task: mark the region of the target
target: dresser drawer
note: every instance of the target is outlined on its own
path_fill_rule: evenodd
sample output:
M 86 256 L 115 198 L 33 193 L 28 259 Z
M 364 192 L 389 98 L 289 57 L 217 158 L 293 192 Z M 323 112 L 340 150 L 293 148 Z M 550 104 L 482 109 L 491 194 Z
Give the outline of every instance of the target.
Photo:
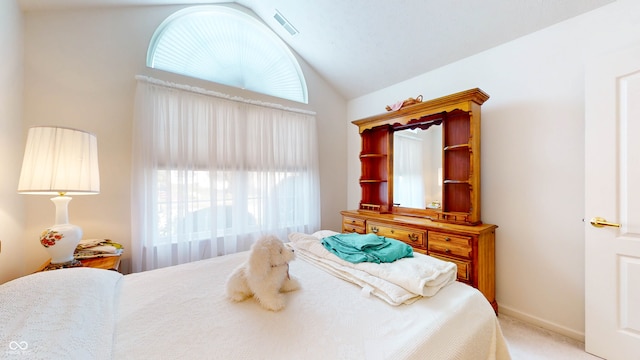
M 342 231 L 344 233 L 354 233 L 352 232 L 363 234 L 366 232 L 365 225 L 365 220 L 362 219 L 343 216 Z
M 407 227 L 398 226 L 394 225 L 392 226 L 385 224 L 377 223 L 373 221 L 369 221 L 367 224 L 367 233 L 374 233 L 378 235 L 399 240 L 419 249 L 426 249 L 426 234 L 423 230 Z
M 433 253 L 429 255 L 444 261 L 446 261 L 455 263 L 457 267 L 457 280 L 461 282 L 471 283 L 471 265 L 472 267 L 471 261 L 465 261 L 453 258 L 438 255 L 438 254 Z
M 364 234 L 367 232 L 366 231 L 365 227 L 360 227 L 351 225 L 343 224 L 342 231 L 344 233 L 355 233 Z
M 472 255 L 472 238 L 468 236 L 455 235 L 444 233 L 429 231 L 428 234 L 428 250 L 430 255 L 431 252 L 470 259 Z

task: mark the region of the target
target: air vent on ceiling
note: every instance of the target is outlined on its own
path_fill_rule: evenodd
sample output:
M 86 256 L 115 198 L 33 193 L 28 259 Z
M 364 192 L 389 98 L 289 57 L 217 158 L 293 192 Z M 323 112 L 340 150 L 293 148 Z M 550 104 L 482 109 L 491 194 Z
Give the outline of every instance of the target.
M 290 35 L 294 36 L 298 34 L 300 32 L 281 14 L 278 10 L 274 10 L 276 11 L 274 15 L 274 17 L 278 22 Z

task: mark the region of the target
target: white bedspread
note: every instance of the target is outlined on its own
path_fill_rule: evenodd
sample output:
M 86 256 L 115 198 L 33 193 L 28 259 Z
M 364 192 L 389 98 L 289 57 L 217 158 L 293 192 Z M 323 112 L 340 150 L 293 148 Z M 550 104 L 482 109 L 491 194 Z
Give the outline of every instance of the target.
M 115 306 L 121 274 L 111 271 L 87 268 L 72 268 L 38 273 L 17 279 L 2 285 L 0 289 L 0 359 L 111 359 L 116 315 Z
M 225 298 L 224 284 L 229 273 L 248 257 L 246 252 L 172 267 L 124 276 L 111 271 L 92 269 L 65 269 L 31 275 L 0 286 L 0 358 L 17 359 L 297 359 L 443 359 L 472 360 L 509 359 L 507 348 L 492 307 L 478 290 L 457 282 L 443 288 L 433 297 L 420 299 L 411 305 L 392 306 L 374 297 L 362 297 L 359 287 L 335 277 L 298 258 L 290 264 L 290 274 L 300 280 L 303 288 L 287 295 L 287 307 L 279 312 L 265 311 L 252 298 L 237 304 Z
M 479 291 L 463 284 L 454 283 L 444 288 L 434 297 L 421 299 L 409 306 L 391 306 L 377 298 L 361 296 L 358 286 L 338 279 L 299 258 L 290 264 L 290 274 L 300 280 L 303 289 L 287 294 L 287 307 L 281 312 L 265 311 L 253 298 L 240 303 L 230 302 L 224 295 L 224 285 L 227 275 L 246 258 L 246 252 L 158 270 L 125 276 L 115 339 L 114 359 L 319 359 L 470 359 L 510 359 L 493 308 Z

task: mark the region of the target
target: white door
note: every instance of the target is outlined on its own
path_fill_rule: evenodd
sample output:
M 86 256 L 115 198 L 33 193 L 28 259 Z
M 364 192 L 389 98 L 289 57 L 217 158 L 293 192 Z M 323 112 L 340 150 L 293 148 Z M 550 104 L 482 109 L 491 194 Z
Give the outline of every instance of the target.
M 590 64 L 586 70 L 585 185 L 585 311 L 585 339 L 586 351 L 609 360 L 640 360 L 640 47 L 614 53 Z M 592 226 L 591 220 L 597 217 L 612 224 L 599 227 Z

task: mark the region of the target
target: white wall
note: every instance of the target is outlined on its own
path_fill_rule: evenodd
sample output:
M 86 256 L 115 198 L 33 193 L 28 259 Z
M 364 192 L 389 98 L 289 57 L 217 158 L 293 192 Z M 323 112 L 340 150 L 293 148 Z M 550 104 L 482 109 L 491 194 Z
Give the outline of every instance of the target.
M 22 93 L 23 53 L 22 48 L 23 32 L 22 15 L 15 1 L 0 1 L 0 58 L 2 62 L 0 69 L 0 161 L 3 173 L 0 177 L 0 240 L 0 284 L 21 275 L 24 271 L 24 242 L 22 238 L 22 233 L 24 225 L 23 202 L 22 195 L 17 195 L 17 186 L 24 148 L 23 136 L 21 120 L 22 108 Z
M 619 0 L 612 4 L 501 46 L 349 102 L 348 109 L 349 120 L 384 112 L 385 105 L 422 94 L 426 100 L 478 86 L 491 96 L 482 108 L 482 221 L 499 225 L 496 235 L 497 297 L 501 312 L 519 317 L 579 339 L 584 337 L 584 105 L 584 64 L 593 58 L 640 41 L 640 3 L 635 0 Z M 357 183 L 359 139 L 355 125 L 349 125 L 349 207 L 357 208 L 360 193 Z
M 156 27 L 168 16 L 180 8 L 173 6 L 94 8 L 70 10 L 31 12 L 25 14 L 25 93 L 24 132 L 31 125 L 54 124 L 75 127 L 97 133 L 101 182 L 101 194 L 92 196 L 75 196 L 69 207 L 70 222 L 82 226 L 86 238 L 109 238 L 122 243 L 127 248 L 130 243 L 130 161 L 135 75 L 143 74 L 183 83 L 188 79 L 145 68 L 147 45 Z M 346 102 L 303 62 L 302 66 L 309 89 L 310 104 L 289 103 L 263 96 L 258 99 L 317 111 L 319 133 L 322 203 L 322 228 L 340 229 L 339 211 L 346 207 L 346 177 L 337 175 L 346 173 Z M 41 230 L 54 221 L 54 205 L 45 197 L 29 196 L 26 201 L 26 227 L 24 239 L 27 243 L 26 266 L 28 270 L 34 270 L 48 257 L 36 239 Z M 256 96 L 235 89 L 189 80 L 191 84 L 247 98 Z M 125 251 L 124 259 L 129 260 L 129 254 Z

